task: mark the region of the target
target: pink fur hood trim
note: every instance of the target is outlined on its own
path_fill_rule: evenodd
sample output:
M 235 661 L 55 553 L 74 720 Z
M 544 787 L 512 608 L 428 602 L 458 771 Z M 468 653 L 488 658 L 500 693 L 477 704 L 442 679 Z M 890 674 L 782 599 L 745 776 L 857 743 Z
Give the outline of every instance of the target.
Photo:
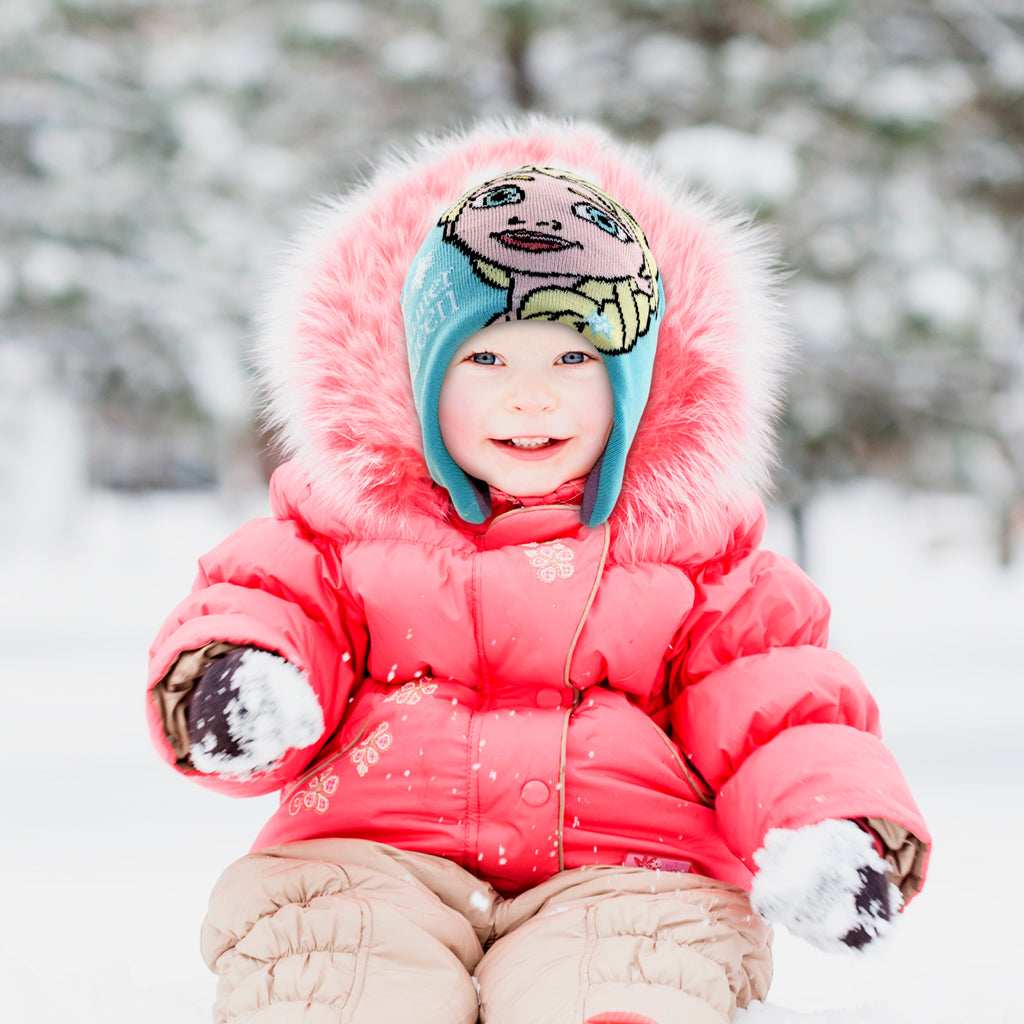
M 417 537 L 449 519 L 447 496 L 428 477 L 409 380 L 399 296 L 409 264 L 423 238 L 443 210 L 469 187 L 510 168 L 535 163 L 574 170 L 616 197 L 637 217 L 647 235 L 661 272 L 666 301 L 650 399 L 628 459 L 620 498 L 610 520 L 617 558 L 678 561 L 722 555 L 757 523 L 773 457 L 773 423 L 780 397 L 780 378 L 788 345 L 779 310 L 775 256 L 761 231 L 666 178 L 639 150 L 623 146 L 596 126 L 537 117 L 516 121 L 494 121 L 440 138 L 426 139 L 384 161 L 369 180 L 342 197 L 320 204 L 295 242 L 265 305 L 260 362 L 269 418 L 296 464 L 277 481 L 277 496 L 316 531 L 337 537 Z

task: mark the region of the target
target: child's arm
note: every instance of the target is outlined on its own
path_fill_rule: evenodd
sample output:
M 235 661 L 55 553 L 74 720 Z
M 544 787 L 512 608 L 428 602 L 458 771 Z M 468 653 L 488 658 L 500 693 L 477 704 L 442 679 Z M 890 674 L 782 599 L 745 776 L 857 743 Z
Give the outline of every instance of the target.
M 696 577 L 697 599 L 680 637 L 684 653 L 674 660 L 671 693 L 673 735 L 714 791 L 718 825 L 729 847 L 754 871 L 755 857 L 772 829 L 796 830 L 828 820 L 851 819 L 868 825 L 881 846 L 893 880 L 908 901 L 922 885 L 930 842 L 927 830 L 897 763 L 881 740 L 877 707 L 854 667 L 827 647 L 829 608 L 824 598 L 796 565 L 769 552 L 757 551 L 725 570 L 711 569 Z
M 203 559 L 192 591 L 164 623 L 151 651 L 147 710 L 153 739 L 165 760 L 205 785 L 242 795 L 254 795 L 279 789 L 302 771 L 341 720 L 354 677 L 353 670 L 365 655 L 365 636 L 358 611 L 340 583 L 341 573 L 331 547 L 318 543 L 292 520 L 260 519 L 246 524 Z M 257 752 L 237 763 L 203 755 L 219 753 L 206 737 L 218 730 L 214 697 L 220 689 L 233 690 L 231 706 L 221 705 L 220 713 L 263 715 L 263 752 L 284 744 L 279 756 L 262 758 L 272 763 L 256 764 Z M 214 678 L 230 666 L 230 677 L 213 686 Z M 191 713 L 196 699 L 206 716 Z M 199 741 L 198 757 L 193 757 L 193 742 Z

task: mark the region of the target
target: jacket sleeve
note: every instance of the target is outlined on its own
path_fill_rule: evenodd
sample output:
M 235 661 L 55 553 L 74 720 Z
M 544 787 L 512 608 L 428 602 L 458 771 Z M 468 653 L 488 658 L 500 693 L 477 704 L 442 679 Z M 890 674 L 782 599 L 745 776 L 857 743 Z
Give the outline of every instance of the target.
M 709 567 L 695 578 L 696 600 L 683 629 L 670 677 L 673 736 L 714 792 L 718 827 L 731 850 L 753 871 L 753 857 L 771 828 L 798 828 L 827 819 L 854 819 L 870 825 L 893 869 L 893 879 L 908 900 L 923 883 L 929 844 L 928 832 L 898 764 L 882 741 L 877 707 L 855 668 L 827 646 L 830 609 L 825 599 L 796 565 L 769 552 L 758 550 L 727 568 Z
M 365 662 L 366 634 L 356 605 L 342 588 L 336 548 L 315 540 L 295 521 L 266 518 L 250 521 L 201 559 L 193 589 L 166 620 L 151 648 L 147 700 L 147 716 L 152 737 L 163 759 L 205 786 L 238 795 L 258 795 L 277 790 L 299 775 L 341 721 L 358 666 Z M 177 701 L 179 715 L 184 716 L 184 703 L 208 652 L 216 653 L 227 645 L 250 645 L 277 653 L 303 672 L 320 701 L 325 725 L 324 734 L 309 747 L 289 751 L 270 771 L 235 777 L 201 774 L 193 768 L 179 733 L 171 724 L 167 706 Z

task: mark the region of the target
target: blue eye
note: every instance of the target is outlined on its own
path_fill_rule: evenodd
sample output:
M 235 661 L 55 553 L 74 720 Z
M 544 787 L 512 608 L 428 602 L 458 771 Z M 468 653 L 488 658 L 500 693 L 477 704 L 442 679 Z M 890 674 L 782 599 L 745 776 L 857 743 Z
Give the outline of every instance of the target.
M 494 365 L 498 362 L 495 354 L 491 352 L 478 352 L 470 354 L 468 360 L 478 365 Z
M 578 364 L 586 362 L 590 358 L 589 354 L 581 351 L 571 351 L 563 354 L 560 358 L 561 362 L 568 364 Z
M 493 188 L 470 200 L 469 205 L 474 208 L 490 208 L 521 203 L 525 198 L 525 192 L 516 185 L 506 184 Z
M 594 224 L 602 230 L 616 237 L 623 242 L 633 241 L 631 237 L 619 223 L 606 211 L 589 203 L 583 202 L 577 202 L 572 208 L 575 215 Z

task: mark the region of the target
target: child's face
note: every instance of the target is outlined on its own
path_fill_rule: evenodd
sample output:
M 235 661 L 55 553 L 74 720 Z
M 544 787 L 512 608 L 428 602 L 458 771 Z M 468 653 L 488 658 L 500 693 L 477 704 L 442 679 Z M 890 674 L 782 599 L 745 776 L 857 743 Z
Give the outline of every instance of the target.
M 611 385 L 599 351 L 577 331 L 565 325 L 539 320 L 498 322 L 474 334 L 455 352 L 442 384 L 439 403 L 439 420 L 442 437 L 450 455 L 467 474 L 518 498 L 547 495 L 565 482 L 587 475 L 603 451 L 612 426 L 613 402 Z

